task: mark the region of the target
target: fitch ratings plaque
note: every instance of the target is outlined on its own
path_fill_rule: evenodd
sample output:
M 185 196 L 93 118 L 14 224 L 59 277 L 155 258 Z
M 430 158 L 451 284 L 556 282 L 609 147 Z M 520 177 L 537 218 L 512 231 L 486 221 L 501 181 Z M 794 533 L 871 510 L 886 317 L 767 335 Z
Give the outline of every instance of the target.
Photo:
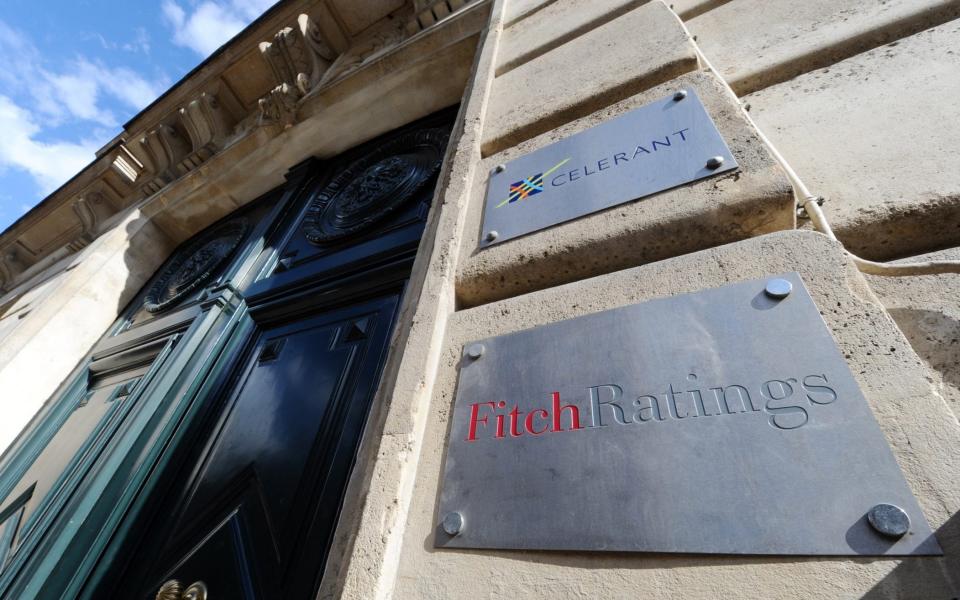
M 868 405 L 798 274 L 791 273 L 597 313 L 467 344 L 462 359 L 438 509 L 437 547 L 471 548 L 636 551 L 694 553 L 831 555 L 936 555 L 942 552 L 904 479 Z

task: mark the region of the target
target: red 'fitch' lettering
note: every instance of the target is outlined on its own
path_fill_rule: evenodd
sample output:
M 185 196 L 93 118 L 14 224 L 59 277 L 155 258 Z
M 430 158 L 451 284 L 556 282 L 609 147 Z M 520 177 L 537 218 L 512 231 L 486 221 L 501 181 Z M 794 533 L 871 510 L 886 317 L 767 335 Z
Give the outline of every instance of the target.
M 549 428 L 548 424 L 544 425 L 543 429 L 537 431 L 534 426 L 533 421 L 534 417 L 539 414 L 542 415 L 542 419 L 549 420 L 549 412 L 544 409 L 537 409 L 527 414 L 525 422 L 526 431 L 532 435 L 536 436 L 545 433 Z
M 481 422 L 486 425 L 489 419 L 485 416 L 481 419 L 478 418 L 479 410 L 480 406 L 488 406 L 492 409 L 496 409 L 494 402 L 484 402 L 482 403 L 476 403 L 472 404 L 469 431 L 466 441 L 476 441 L 476 434 L 477 424 Z
M 498 411 L 507 407 L 506 401 L 473 403 L 471 407 L 470 420 L 466 441 L 472 442 L 477 440 L 478 426 L 489 427 L 489 415 L 480 416 L 481 408 L 486 407 L 493 411 L 495 419 L 495 429 L 494 438 L 499 439 L 506 437 L 506 417 L 509 416 L 509 431 L 511 437 L 519 437 L 525 432 L 531 435 L 537 436 L 547 432 L 557 432 L 579 430 L 583 428 L 580 423 L 579 408 L 574 404 L 561 405 L 559 392 L 552 392 L 552 416 L 550 411 L 542 408 L 533 410 L 523 418 L 523 413 L 516 404 L 506 415 Z M 562 418 L 565 412 L 569 412 L 570 428 L 564 430 Z M 536 423 L 535 419 L 540 419 L 541 423 Z
M 560 406 L 560 396 L 559 392 L 553 392 L 552 396 L 553 404 L 553 432 L 564 431 L 561 422 L 561 415 L 564 410 L 571 410 L 571 423 L 573 431 L 581 429 L 579 418 L 579 411 L 577 406 L 571 405 Z

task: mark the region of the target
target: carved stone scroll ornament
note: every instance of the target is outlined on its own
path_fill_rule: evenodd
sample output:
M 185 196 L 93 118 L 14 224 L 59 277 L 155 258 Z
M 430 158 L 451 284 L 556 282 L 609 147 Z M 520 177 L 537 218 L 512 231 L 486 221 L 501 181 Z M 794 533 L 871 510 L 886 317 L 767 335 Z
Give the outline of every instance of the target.
M 207 232 L 178 253 L 161 272 L 156 281 L 147 292 L 144 302 L 144 307 L 148 312 L 155 313 L 161 312 L 175 305 L 208 282 L 232 255 L 242 241 L 248 229 L 247 221 L 241 218 L 224 223 Z
M 171 580 L 164 583 L 156 594 L 155 600 L 207 600 L 208 596 L 206 585 L 201 581 L 195 582 L 181 592 L 181 583 L 176 580 Z
M 271 69 L 277 82 L 297 86 L 301 94 L 307 94 L 320 80 L 323 74 L 336 58 L 336 54 L 325 41 L 319 28 L 306 13 L 298 16 L 297 27 L 286 27 L 275 34 L 273 41 L 260 43 L 259 47 L 261 54 Z
M 273 122 L 281 123 L 286 127 L 292 126 L 296 121 L 297 105 L 303 94 L 297 87 L 284 83 L 274 89 L 258 101 L 260 113 L 258 119 L 260 125 Z
M 330 182 L 311 203 L 304 225 L 304 233 L 311 242 L 318 244 L 328 243 L 359 232 L 387 217 L 414 196 L 439 170 L 448 133 L 438 129 L 427 129 L 403 134 L 352 164 Z

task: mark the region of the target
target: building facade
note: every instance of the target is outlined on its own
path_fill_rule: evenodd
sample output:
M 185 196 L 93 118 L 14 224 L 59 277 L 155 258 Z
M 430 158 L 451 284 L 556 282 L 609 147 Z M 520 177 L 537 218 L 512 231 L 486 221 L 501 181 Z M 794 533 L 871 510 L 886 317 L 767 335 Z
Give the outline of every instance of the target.
M 128 123 L 93 163 L 0 235 L 0 444 L 0 598 L 631 598 L 955 598 L 960 596 L 960 304 L 960 178 L 949 164 L 959 133 L 960 3 L 953 0 L 816 0 L 803 4 L 776 0 L 282 0 Z

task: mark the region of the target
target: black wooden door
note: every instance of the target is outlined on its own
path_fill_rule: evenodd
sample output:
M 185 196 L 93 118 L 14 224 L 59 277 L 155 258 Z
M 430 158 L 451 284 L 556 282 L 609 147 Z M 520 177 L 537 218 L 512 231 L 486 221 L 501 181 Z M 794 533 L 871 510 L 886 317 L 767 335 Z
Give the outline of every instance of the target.
M 84 596 L 123 599 L 154 598 L 163 586 L 173 593 L 175 580 L 181 592 L 200 582 L 211 600 L 312 599 L 317 590 L 361 436 L 386 357 L 400 302 L 423 230 L 445 146 L 449 113 L 384 136 L 327 163 L 309 162 L 295 169 L 285 190 L 264 240 L 262 257 L 249 271 L 260 274 L 237 286 L 237 326 L 229 335 L 236 343 L 217 358 L 211 371 L 219 374 L 195 403 L 195 416 L 178 428 L 181 433 L 154 479 L 159 490 L 148 493 L 144 508 Z M 203 259 L 175 258 L 170 281 L 153 286 L 165 291 L 183 288 L 179 271 Z M 234 231 L 227 224 L 221 238 Z
M 202 581 L 211 600 L 258 599 L 310 599 L 315 597 L 361 437 L 386 360 L 401 301 L 426 222 L 453 114 L 452 109 L 421 120 L 327 161 L 309 160 L 291 170 L 284 185 L 207 228 L 178 248 L 0 460 L 0 600 L 153 599 L 167 583 L 178 580 L 181 592 Z M 171 583 L 162 598 L 181 598 Z
M 241 362 L 231 385 L 222 392 L 222 407 L 209 435 L 164 501 L 157 518 L 145 534 L 141 563 L 150 566 L 128 580 L 116 596 L 126 598 L 153 598 L 163 583 L 174 578 L 185 586 L 202 580 L 214 599 L 308 598 L 315 586 L 325 559 L 326 547 L 340 507 L 341 496 L 383 361 L 400 293 L 393 292 L 260 331 Z

